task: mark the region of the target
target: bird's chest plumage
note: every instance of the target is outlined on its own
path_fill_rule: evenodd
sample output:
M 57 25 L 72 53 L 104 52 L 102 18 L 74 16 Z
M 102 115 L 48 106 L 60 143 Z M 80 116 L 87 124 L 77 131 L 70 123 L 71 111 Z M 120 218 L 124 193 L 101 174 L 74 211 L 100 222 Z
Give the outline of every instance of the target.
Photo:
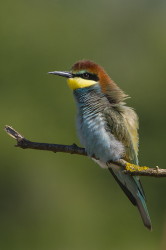
M 78 107 L 77 124 L 78 134 L 81 142 L 84 146 L 89 156 L 94 156 L 103 162 L 107 162 L 111 160 L 116 160 L 122 157 L 124 150 L 122 143 L 118 141 L 112 133 L 105 115 L 104 112 L 107 106 L 107 101 L 102 95 L 92 91 L 88 91 L 88 89 L 86 90 L 75 91 L 76 102 Z

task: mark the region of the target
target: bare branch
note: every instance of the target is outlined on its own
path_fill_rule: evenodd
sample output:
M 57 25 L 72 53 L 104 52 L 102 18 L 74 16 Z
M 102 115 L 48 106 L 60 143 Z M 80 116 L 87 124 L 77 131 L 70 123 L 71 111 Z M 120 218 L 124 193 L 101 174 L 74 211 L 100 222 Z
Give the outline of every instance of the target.
M 33 149 L 51 151 L 55 153 L 59 152 L 82 155 L 83 156 L 87 156 L 85 149 L 85 148 L 78 147 L 76 144 L 68 145 L 57 144 L 43 143 L 33 142 L 29 140 L 28 140 L 10 126 L 5 125 L 5 130 L 7 133 L 9 135 L 17 141 L 16 147 L 19 147 L 23 149 Z M 123 168 L 125 173 L 128 174 L 135 176 L 140 176 L 161 177 L 166 177 L 166 169 L 161 169 L 157 167 L 155 168 L 142 167 L 131 164 L 122 159 L 119 160 L 115 162 L 110 162 L 110 164 L 113 163 L 111 164 L 117 165 Z
M 8 134 L 9 135 L 15 139 L 16 139 L 17 143 L 15 146 L 24 149 L 33 149 L 51 151 L 55 153 L 60 152 L 61 152 L 73 154 L 77 154 L 87 156 L 87 155 L 84 148 L 79 147 L 75 144 L 69 145 L 53 144 L 49 143 L 43 143 L 33 142 L 29 140 L 28 140 L 20 134 L 14 129 L 10 126 L 6 125 L 5 128 L 5 130 Z

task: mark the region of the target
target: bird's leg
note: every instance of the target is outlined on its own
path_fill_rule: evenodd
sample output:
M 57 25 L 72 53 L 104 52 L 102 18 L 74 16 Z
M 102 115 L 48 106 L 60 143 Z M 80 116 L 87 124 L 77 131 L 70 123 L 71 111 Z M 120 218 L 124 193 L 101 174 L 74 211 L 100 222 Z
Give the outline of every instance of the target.
M 125 168 L 126 170 L 131 172 L 138 171 L 143 171 L 149 169 L 149 167 L 145 166 L 140 166 L 133 164 L 127 162 Z

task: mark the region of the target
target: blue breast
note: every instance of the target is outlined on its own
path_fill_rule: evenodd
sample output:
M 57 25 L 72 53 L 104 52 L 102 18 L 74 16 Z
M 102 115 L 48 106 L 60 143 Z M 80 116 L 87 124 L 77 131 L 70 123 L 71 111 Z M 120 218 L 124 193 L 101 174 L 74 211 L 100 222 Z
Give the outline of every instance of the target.
M 102 94 L 98 85 L 97 84 L 92 87 L 74 90 L 74 94 L 76 101 L 78 110 L 77 121 L 77 128 L 79 137 L 81 142 L 84 146 L 88 155 L 91 157 L 94 156 L 98 159 L 105 163 L 111 160 L 114 161 L 119 159 L 122 157 L 124 150 L 122 143 L 117 140 L 111 132 L 111 130 L 104 114 L 104 110 L 109 104 L 107 98 Z

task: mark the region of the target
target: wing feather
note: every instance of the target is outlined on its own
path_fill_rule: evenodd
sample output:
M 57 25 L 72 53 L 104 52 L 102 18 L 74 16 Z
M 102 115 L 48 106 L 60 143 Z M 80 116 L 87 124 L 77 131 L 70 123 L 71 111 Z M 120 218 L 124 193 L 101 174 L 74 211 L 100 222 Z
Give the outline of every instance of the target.
M 120 105 L 122 106 L 116 106 L 105 110 L 106 119 L 108 123 L 108 127 L 113 135 L 121 142 L 122 142 L 125 148 L 125 152 L 124 159 L 129 162 L 134 164 L 138 164 L 138 157 L 137 159 L 138 153 L 138 118 L 135 112 L 132 108 L 125 106 Z

